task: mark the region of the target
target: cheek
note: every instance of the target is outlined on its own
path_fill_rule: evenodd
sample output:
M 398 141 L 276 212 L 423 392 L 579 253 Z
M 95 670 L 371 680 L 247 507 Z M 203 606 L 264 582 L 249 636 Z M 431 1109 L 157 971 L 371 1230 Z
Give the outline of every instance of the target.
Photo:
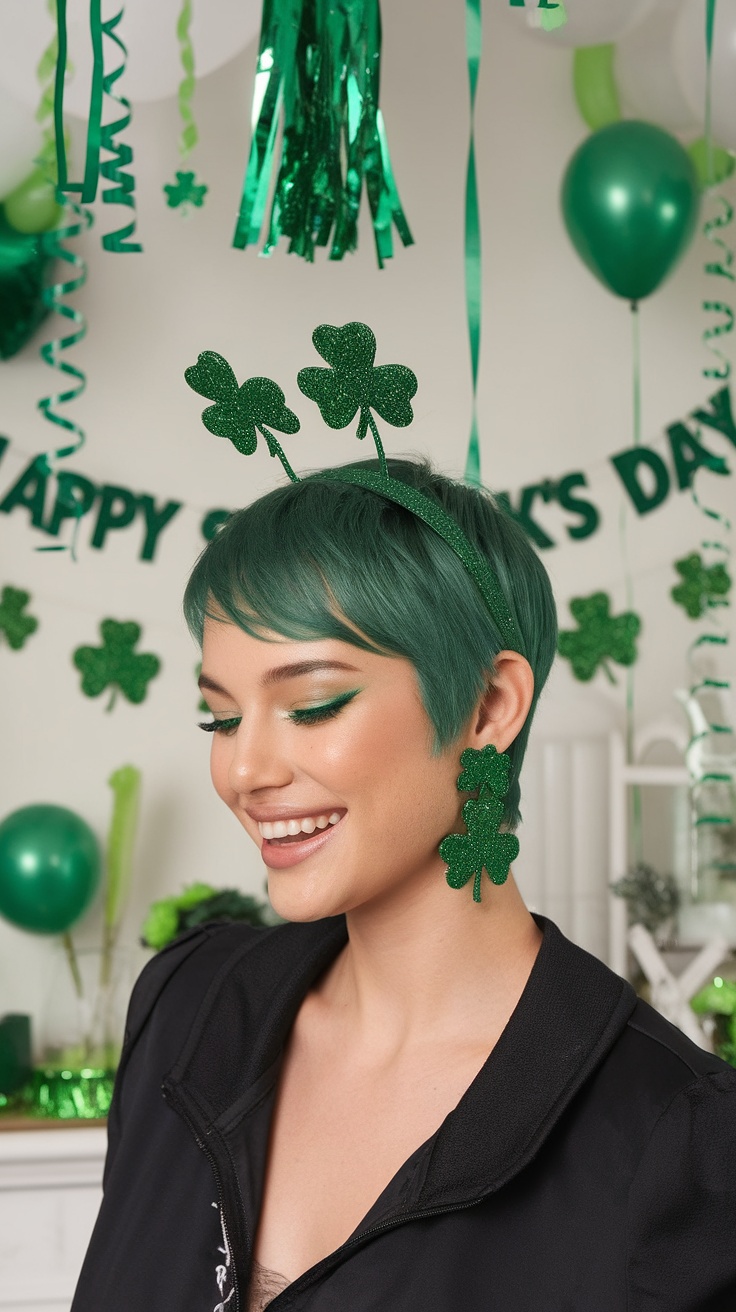
M 210 757 L 210 772 L 213 785 L 218 795 L 229 807 L 233 807 L 236 799 L 236 794 L 230 785 L 229 776 L 229 769 L 232 757 L 232 745 L 230 740 L 226 735 L 214 733 Z

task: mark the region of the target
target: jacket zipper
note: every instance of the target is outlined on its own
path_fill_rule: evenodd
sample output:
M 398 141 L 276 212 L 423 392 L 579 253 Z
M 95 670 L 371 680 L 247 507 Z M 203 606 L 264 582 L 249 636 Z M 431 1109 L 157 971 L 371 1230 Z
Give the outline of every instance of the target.
M 238 1312 L 241 1306 L 235 1252 L 227 1222 L 220 1169 L 212 1151 L 202 1138 L 196 1126 L 176 1095 L 164 1083 L 161 1088 L 165 1101 L 174 1108 L 186 1123 L 197 1145 L 209 1162 L 212 1169 L 216 1185 L 218 1208 L 223 1234 L 231 1259 L 233 1286 L 235 1297 L 234 1312 Z

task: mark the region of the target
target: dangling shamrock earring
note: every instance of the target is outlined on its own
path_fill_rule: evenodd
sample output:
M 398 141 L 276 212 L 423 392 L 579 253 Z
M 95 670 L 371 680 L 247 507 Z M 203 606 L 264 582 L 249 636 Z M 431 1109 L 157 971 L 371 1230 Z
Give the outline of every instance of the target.
M 452 888 L 461 888 L 474 876 L 473 901 L 481 902 L 481 877 L 484 868 L 494 884 L 501 885 L 506 881 L 511 864 L 519 853 L 519 840 L 515 835 L 497 831 L 503 816 L 504 800 L 509 790 L 510 757 L 505 753 L 499 754 L 495 746 L 487 744 L 481 751 L 469 748 L 461 752 L 460 763 L 464 768 L 457 780 L 457 787 L 460 792 L 478 790 L 478 795 L 465 803 L 462 814 L 467 830 L 466 835 L 452 834 L 445 837 L 439 845 L 439 854 L 448 865 L 447 882 Z

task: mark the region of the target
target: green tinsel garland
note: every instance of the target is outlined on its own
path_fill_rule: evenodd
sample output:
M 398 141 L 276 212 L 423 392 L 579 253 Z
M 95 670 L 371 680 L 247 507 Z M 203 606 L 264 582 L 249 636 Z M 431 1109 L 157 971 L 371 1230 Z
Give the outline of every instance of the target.
M 290 239 L 289 251 L 312 261 L 316 247 L 331 245 L 329 258 L 336 260 L 357 247 L 359 210 L 364 181 L 370 206 L 379 267 L 393 254 L 393 224 L 405 246 L 414 242 L 400 203 L 392 170 L 385 128 L 379 105 L 381 26 L 379 0 L 265 0 L 254 91 L 252 141 L 233 244 L 238 249 L 259 241 L 274 171 L 279 121 L 283 117 L 282 152 L 275 183 L 268 234 L 262 253 L 269 254 L 283 234 Z

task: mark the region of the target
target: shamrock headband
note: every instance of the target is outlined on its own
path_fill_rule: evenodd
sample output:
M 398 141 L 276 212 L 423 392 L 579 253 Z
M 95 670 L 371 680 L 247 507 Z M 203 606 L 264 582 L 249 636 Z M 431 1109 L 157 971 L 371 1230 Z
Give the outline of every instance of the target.
M 362 440 L 370 428 L 376 446 L 380 472 L 336 468 L 320 471 L 319 478 L 358 485 L 412 512 L 447 542 L 477 585 L 507 647 L 524 654 L 524 644 L 497 577 L 481 552 L 471 543 L 459 525 L 439 504 L 403 482 L 391 477 L 373 411 L 395 427 L 406 427 L 413 419 L 411 400 L 417 389 L 416 375 L 402 364 L 375 366 L 376 341 L 372 330 L 364 323 L 354 322 L 339 328 L 321 324 L 312 334 L 314 346 L 330 368 L 308 367 L 300 370 L 297 380 L 300 391 L 319 406 L 323 419 L 333 429 L 345 428 L 359 412 L 357 437 Z M 195 364 L 185 370 L 185 380 L 194 391 L 216 403 L 202 411 L 203 425 L 214 435 L 230 439 L 239 452 L 248 456 L 256 450 L 258 432 L 263 436 L 271 455 L 278 458 L 291 481 L 300 482 L 272 430 L 293 435 L 301 429 L 297 415 L 286 406 L 283 390 L 269 378 L 252 377 L 239 386 L 232 368 L 223 357 L 212 351 L 203 351 Z

